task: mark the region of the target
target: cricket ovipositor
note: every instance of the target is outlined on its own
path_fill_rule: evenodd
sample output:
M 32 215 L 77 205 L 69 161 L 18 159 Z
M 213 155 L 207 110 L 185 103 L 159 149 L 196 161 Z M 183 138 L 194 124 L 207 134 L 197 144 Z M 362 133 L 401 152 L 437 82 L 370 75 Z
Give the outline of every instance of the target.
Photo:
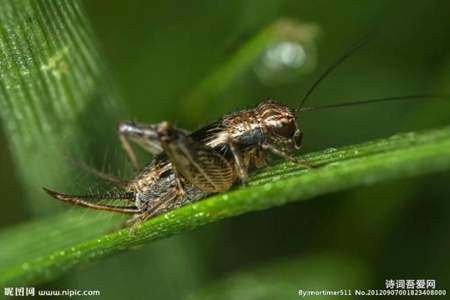
M 130 223 L 141 221 L 197 200 L 204 198 L 208 195 L 228 191 L 236 181 L 247 182 L 248 170 L 252 167 L 260 168 L 266 165 L 266 158 L 269 153 L 309 167 L 307 163 L 294 157 L 293 152 L 299 149 L 302 143 L 303 134 L 297 123 L 299 112 L 386 101 L 430 97 L 436 97 L 436 95 L 417 95 L 374 99 L 356 102 L 348 102 L 316 107 L 304 107 L 307 98 L 320 82 L 337 66 L 367 42 L 361 42 L 344 54 L 322 74 L 306 92 L 298 108 L 294 110 L 273 100 L 263 101 L 253 109 L 239 111 L 223 117 L 217 121 L 201 128 L 192 133 L 172 126 L 167 122 L 151 125 L 122 122 L 118 127 L 118 135 L 124 150 L 137 174 L 131 181 L 123 181 L 95 171 L 98 175 L 122 185 L 125 191 L 120 193 L 110 193 L 95 195 L 67 195 L 44 188 L 49 195 L 66 203 L 95 209 L 134 215 Z M 154 159 L 142 169 L 139 168 L 135 155 L 130 145 L 130 140 L 154 155 Z M 99 204 L 92 200 L 124 200 L 130 204 L 122 206 Z

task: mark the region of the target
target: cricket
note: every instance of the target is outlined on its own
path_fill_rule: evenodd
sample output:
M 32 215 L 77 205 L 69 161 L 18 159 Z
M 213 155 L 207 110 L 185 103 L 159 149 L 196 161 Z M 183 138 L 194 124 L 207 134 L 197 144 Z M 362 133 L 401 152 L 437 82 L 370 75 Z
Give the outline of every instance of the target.
M 254 108 L 231 113 L 210 124 L 192 132 L 172 126 L 168 121 L 153 125 L 128 122 L 119 123 L 117 132 L 119 140 L 137 176 L 128 181 L 114 177 L 96 170 L 89 170 L 100 177 L 123 187 L 124 192 L 117 193 L 70 195 L 43 188 L 52 197 L 68 204 L 106 211 L 132 215 L 126 225 L 137 224 L 163 213 L 202 199 L 212 194 L 227 192 L 237 181 L 244 185 L 248 180 L 248 174 L 252 168 L 261 168 L 267 165 L 268 155 L 273 155 L 293 162 L 313 172 L 315 167 L 293 155 L 302 147 L 303 133 L 298 125 L 299 114 L 303 112 L 387 101 L 433 98 L 442 96 L 431 94 L 391 97 L 349 102 L 313 107 L 304 106 L 311 93 L 328 74 L 360 48 L 367 44 L 367 39 L 348 50 L 323 72 L 304 95 L 298 107 L 293 109 L 272 100 L 263 101 Z M 130 143 L 135 143 L 154 156 L 153 160 L 141 169 Z M 122 206 L 98 204 L 99 200 L 122 200 L 129 204 Z

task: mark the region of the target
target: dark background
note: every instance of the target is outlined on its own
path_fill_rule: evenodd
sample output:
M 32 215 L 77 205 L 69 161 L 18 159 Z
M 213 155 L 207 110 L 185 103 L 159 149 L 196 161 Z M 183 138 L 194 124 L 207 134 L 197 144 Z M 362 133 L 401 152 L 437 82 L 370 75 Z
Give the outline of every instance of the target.
M 342 53 L 368 32 L 375 32 L 371 42 L 336 70 L 322 83 L 309 100 L 311 105 L 411 94 L 449 91 L 450 75 L 450 1 L 265 1 L 126 1 L 86 1 L 85 5 L 102 52 L 128 110 L 123 117 L 150 123 L 167 120 L 181 127 L 195 129 L 229 112 L 255 106 L 260 101 L 271 97 L 294 107 L 315 78 Z M 385 279 L 435 279 L 439 288 L 450 288 L 449 191 L 449 174 L 437 174 L 361 188 L 262 212 L 253 213 L 214 224 L 133 250 L 76 270 L 49 286 L 100 289 L 108 299 L 139 298 L 180 299 L 203 288 L 241 299 L 259 299 L 264 295 L 290 295 L 295 298 L 296 289 L 335 288 L 384 288 Z M 302 114 L 299 123 L 305 134 L 303 151 L 307 152 L 385 137 L 399 132 L 431 129 L 449 124 L 450 105 L 429 101 L 411 101 Z M 238 76 L 226 89 L 213 99 L 192 100 L 190 96 L 207 76 L 224 65 L 242 45 L 279 18 L 288 18 L 301 23 L 313 23 L 321 31 L 312 42 L 315 50 L 306 53 L 316 60 L 310 70 L 287 70 L 286 79 L 262 81 L 256 72 L 259 62 Z M 14 177 L 14 168 L 7 146 L 0 148 L 0 186 L 5 199 L 0 215 L 0 224 L 5 227 L 29 219 L 20 184 Z M 105 146 L 97 151 L 118 152 Z M 207 112 L 199 114 L 190 110 Z

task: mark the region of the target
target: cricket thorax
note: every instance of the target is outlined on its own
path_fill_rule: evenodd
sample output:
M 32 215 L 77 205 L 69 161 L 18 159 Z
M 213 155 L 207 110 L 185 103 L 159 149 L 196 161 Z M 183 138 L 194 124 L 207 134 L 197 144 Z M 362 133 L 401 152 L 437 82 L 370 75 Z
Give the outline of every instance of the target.
M 296 118 L 294 113 L 287 107 L 272 100 L 267 100 L 258 105 L 255 109 L 242 111 L 233 114 L 225 117 L 222 121 L 226 134 L 241 147 L 257 147 L 268 141 L 273 141 L 277 142 L 281 140 L 291 141 L 297 129 Z M 222 136 L 222 140 L 218 139 L 215 142 L 224 142 Z
M 192 134 L 194 139 L 200 141 L 209 147 L 218 149 L 219 151 L 222 146 L 226 145 L 231 141 L 233 141 L 241 146 L 258 141 L 254 137 L 252 140 L 252 136 L 262 137 L 262 133 L 260 127 L 259 118 L 254 110 L 246 110 L 227 115 L 216 122 L 197 131 Z
M 236 144 L 242 147 L 248 147 L 255 146 L 261 143 L 263 136 L 263 131 L 261 127 L 261 121 L 256 111 L 254 110 L 249 110 L 247 111 L 243 111 L 230 115 L 223 119 L 223 123 L 229 136 L 231 140 L 235 141 Z

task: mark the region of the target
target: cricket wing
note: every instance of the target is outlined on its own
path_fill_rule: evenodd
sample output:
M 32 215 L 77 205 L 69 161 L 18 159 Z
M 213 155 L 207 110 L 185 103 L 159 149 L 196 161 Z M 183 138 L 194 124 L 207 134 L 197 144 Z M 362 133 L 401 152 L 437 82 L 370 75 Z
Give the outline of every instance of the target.
M 219 154 L 215 150 L 196 141 L 176 129 L 171 129 L 170 138 L 166 139 L 162 139 L 162 144 L 165 153 L 168 157 L 177 171 L 186 178 L 186 180 L 201 190 L 208 193 L 215 193 L 229 190 L 235 179 L 235 173 L 233 168 L 226 158 Z

